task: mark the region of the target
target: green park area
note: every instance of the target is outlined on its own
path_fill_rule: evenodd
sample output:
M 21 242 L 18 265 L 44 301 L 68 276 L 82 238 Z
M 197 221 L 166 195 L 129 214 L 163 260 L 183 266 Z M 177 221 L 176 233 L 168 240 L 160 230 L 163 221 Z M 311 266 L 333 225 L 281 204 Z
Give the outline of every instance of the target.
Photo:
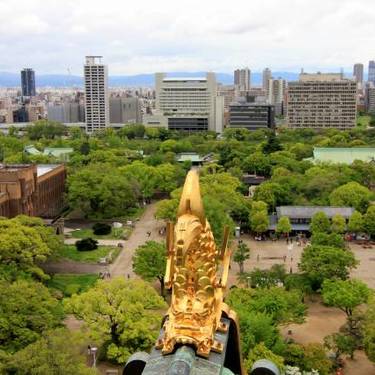
M 71 232 L 71 236 L 74 238 L 83 239 L 83 238 L 104 239 L 126 239 L 130 236 L 131 232 L 131 228 L 127 227 L 123 228 L 112 228 L 111 232 L 109 234 L 101 235 L 94 234 L 93 230 L 89 228 L 75 230 Z
M 101 258 L 110 257 L 114 261 L 122 249 L 118 247 L 104 246 L 100 246 L 96 249 L 88 251 L 78 251 L 75 245 L 63 245 L 57 254 L 59 258 L 69 259 L 77 262 L 90 263 L 98 263 Z
M 318 162 L 313 159 L 314 148 L 365 148 L 370 154 L 375 146 L 375 129 L 366 125 L 366 118 L 360 118 L 361 126 L 347 130 L 279 129 L 275 132 L 264 130 L 227 129 L 219 136 L 213 132 L 189 133 L 132 125 L 117 130 L 107 129 L 89 137 L 78 128 L 41 120 L 21 134 L 13 128 L 8 135 L 0 135 L 0 155 L 3 163 L 57 163 L 53 155 L 27 155 L 23 148 L 32 143 L 39 151 L 49 147 L 66 147 L 74 150 L 67 161 L 66 212 L 80 211 L 84 229 L 72 231 L 72 237 L 78 239 L 120 239 L 123 234 L 111 229 L 106 234 L 94 235 L 91 222 L 113 223 L 118 218 L 130 218 L 146 209 L 127 241 L 121 257 L 127 258 L 118 269 L 118 262 L 109 266 L 111 277 L 101 280 L 90 269 L 99 270 L 98 261 L 111 253 L 114 260 L 121 248 L 100 246 L 95 250 L 78 251 L 75 245 L 68 245 L 38 218 L 22 216 L 0 220 L 0 315 L 1 327 L 0 354 L 0 374 L 51 374 L 98 375 L 97 369 L 87 367 L 87 344 L 94 344 L 101 349 L 100 361 L 108 361 L 121 367 L 136 351 L 150 351 L 154 346 L 167 305 L 164 298 L 165 248 L 164 221 L 175 221 L 183 182 L 193 162 L 179 157 L 182 153 L 199 155 L 200 187 L 205 213 L 218 244 L 222 243 L 224 227 L 229 226 L 234 253 L 228 284 L 236 287 L 227 291 L 226 301 L 239 315 L 242 354 L 247 371 L 258 358 L 271 358 L 285 374 L 332 375 L 343 365 L 350 375 L 371 374 L 375 360 L 375 308 L 372 259 L 375 236 L 375 165 L 373 160 Z M 300 239 L 292 227 L 297 224 L 284 215 L 274 222 L 272 242 L 269 235 L 271 220 L 279 206 L 326 206 L 328 213 L 331 206 L 347 207 L 351 215 L 316 213 L 307 225 L 306 238 Z M 48 267 L 60 263 L 55 260 L 75 260 L 78 274 L 47 272 Z M 83 324 L 83 330 L 64 326 L 66 316 Z M 242 231 L 240 244 L 234 236 L 234 228 L 239 226 Z M 249 188 L 250 182 L 256 178 L 256 185 Z M 288 242 L 293 238 L 293 249 Z
M 86 291 L 94 285 L 98 279 L 98 275 L 92 274 L 55 274 L 48 280 L 47 285 L 49 288 L 58 290 L 62 292 L 64 296 L 68 297 L 75 293 L 81 293 Z

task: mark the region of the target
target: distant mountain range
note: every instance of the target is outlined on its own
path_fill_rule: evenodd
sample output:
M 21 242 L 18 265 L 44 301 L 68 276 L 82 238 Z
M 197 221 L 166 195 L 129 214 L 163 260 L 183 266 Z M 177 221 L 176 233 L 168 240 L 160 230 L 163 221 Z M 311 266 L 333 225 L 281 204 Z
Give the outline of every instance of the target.
M 36 71 L 36 83 L 37 87 L 62 87 L 83 86 L 83 78 L 80 76 L 67 75 L 61 74 L 52 74 L 38 75 Z M 138 74 L 140 75 L 118 76 L 109 76 L 109 87 L 150 87 L 154 86 L 154 74 Z M 20 74 L 4 72 L 0 72 L 0 87 L 15 87 L 20 86 Z M 281 72 L 273 72 L 273 76 L 276 78 L 280 77 L 289 81 L 293 81 L 298 80 L 299 73 L 291 72 Z M 233 84 L 233 75 L 226 73 L 216 73 L 217 82 L 227 85 Z M 167 74 L 170 76 L 181 77 L 200 77 L 205 75 L 205 72 L 195 72 L 191 73 L 185 72 L 176 72 Z M 251 76 L 251 84 L 257 86 L 262 84 L 262 72 L 254 72 Z

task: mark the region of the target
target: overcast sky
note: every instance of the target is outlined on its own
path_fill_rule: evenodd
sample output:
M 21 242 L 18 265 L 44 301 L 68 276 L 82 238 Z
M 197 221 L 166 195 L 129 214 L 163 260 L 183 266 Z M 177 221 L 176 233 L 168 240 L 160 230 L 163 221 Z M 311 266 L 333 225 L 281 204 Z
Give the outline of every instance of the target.
M 302 66 L 307 70 L 330 70 L 342 67 L 349 71 L 354 62 L 363 62 L 367 67 L 368 59 L 375 59 L 375 0 L 144 0 L 0 0 L 0 71 L 18 72 L 22 67 L 32 67 L 39 73 L 66 73 L 69 68 L 72 73 L 81 75 L 84 56 L 89 54 L 102 55 L 109 66 L 110 75 L 120 74 L 124 75 L 162 71 L 202 71 L 231 72 L 235 67 L 248 66 L 254 71 L 260 71 L 268 65 L 272 70 L 299 71 Z

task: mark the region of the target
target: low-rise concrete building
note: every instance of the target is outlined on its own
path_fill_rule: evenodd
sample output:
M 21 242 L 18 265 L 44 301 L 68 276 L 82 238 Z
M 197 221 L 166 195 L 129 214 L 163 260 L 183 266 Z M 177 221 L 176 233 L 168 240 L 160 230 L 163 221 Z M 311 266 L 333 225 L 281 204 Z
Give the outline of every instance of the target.
M 319 212 L 325 213 L 328 218 L 331 219 L 336 215 L 341 215 L 347 222 L 355 210 L 351 207 L 344 207 L 322 206 L 281 206 L 276 208 L 276 215 L 271 215 L 270 220 L 269 230 L 275 231 L 277 224 L 278 220 L 282 217 L 288 217 L 290 221 L 291 225 L 293 231 L 300 232 L 306 232 L 310 231 L 310 226 L 311 220 L 314 215 Z
M 243 102 L 238 102 L 230 104 L 229 115 L 229 128 L 245 128 L 249 130 L 268 129 L 266 128 L 273 129 L 275 126 L 275 117 L 274 106 L 266 104 L 259 104 Z

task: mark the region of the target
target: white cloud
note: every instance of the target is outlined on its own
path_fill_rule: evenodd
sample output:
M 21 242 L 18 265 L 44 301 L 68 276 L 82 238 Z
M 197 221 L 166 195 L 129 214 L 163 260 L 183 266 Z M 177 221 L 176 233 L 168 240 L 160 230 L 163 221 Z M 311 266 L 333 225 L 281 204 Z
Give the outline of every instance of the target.
M 6 54 L 0 57 L 0 71 L 18 71 L 22 66 L 30 65 L 39 73 L 65 72 L 68 66 L 74 74 L 81 74 L 85 54 L 102 54 L 109 66 L 110 74 L 133 74 L 158 71 L 196 71 L 200 70 L 232 71 L 235 67 L 245 65 L 257 72 L 267 66 L 275 70 L 298 70 L 303 66 L 307 69 L 327 70 L 342 67 L 349 69 L 354 62 L 361 61 L 366 64 L 369 59 L 375 58 L 373 24 L 375 17 L 375 2 L 370 0 L 241 0 L 222 2 L 218 0 L 145 0 L 136 2 L 127 0 L 48 0 L 0 0 L 0 45 L 7 45 Z

